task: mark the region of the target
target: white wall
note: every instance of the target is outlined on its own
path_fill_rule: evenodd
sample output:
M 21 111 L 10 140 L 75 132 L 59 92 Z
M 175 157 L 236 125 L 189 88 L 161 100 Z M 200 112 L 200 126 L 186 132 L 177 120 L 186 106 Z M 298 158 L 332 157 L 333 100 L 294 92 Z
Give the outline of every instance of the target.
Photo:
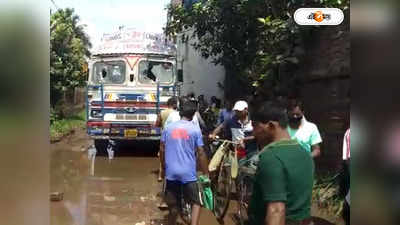
M 193 43 L 193 40 L 189 40 L 189 43 L 182 43 L 180 34 L 177 38 L 177 42 L 178 66 L 179 69 L 183 67 L 183 72 L 184 84 L 182 90 L 182 94 L 186 95 L 191 92 L 194 92 L 196 96 L 203 94 L 206 98 L 208 102 L 212 95 L 223 100 L 223 96 L 224 94 L 223 90 L 218 87 L 217 82 L 224 84 L 225 74 L 225 69 L 221 66 L 216 66 L 212 63 L 210 59 L 206 60 L 202 58 L 200 53 L 193 48 L 190 43 Z M 183 64 L 181 63 L 183 59 Z

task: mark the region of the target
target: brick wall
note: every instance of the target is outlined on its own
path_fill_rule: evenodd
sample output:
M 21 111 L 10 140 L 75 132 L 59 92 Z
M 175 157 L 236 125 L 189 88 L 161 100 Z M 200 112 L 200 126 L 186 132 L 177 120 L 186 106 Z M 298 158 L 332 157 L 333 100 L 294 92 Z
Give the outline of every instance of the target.
M 304 85 L 301 91 L 301 95 L 304 102 L 305 113 L 308 120 L 315 123 L 318 127 L 322 137 L 323 141 L 321 148 L 322 154 L 320 158 L 316 161 L 317 171 L 336 171 L 340 169 L 341 164 L 342 142 L 344 133 L 350 123 L 350 100 L 347 94 L 350 89 L 350 78 L 333 79 L 325 79 L 310 83 Z
M 306 50 L 306 58 L 299 72 L 301 81 L 300 96 L 304 103 L 306 118 L 317 125 L 323 138 L 322 151 L 322 156 L 316 162 L 317 172 L 328 171 L 337 171 L 341 166 L 342 143 L 344 133 L 350 124 L 350 89 L 351 85 L 350 78 L 350 43 L 349 22 L 348 18 L 342 25 L 333 27 L 329 26 L 317 28 L 314 32 Z M 348 12 L 344 17 L 348 16 Z

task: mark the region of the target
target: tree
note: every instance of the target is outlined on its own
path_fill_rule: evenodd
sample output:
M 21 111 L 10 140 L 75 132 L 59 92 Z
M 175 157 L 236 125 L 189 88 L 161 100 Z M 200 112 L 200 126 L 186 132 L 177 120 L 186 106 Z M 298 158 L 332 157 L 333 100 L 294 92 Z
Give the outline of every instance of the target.
M 84 31 L 84 25 L 79 25 L 80 18 L 75 14 L 73 9 L 67 8 L 57 10 L 50 18 L 50 90 L 51 106 L 53 107 L 60 102 L 60 99 L 67 90 L 73 90 L 73 88 L 84 85 L 86 80 L 87 70 L 85 70 L 86 58 L 90 56 L 90 50 L 91 44 L 87 35 Z
M 294 22 L 292 16 L 295 10 L 303 6 L 325 6 L 336 7 L 348 4 L 348 0 L 343 1 L 337 0 L 300 1 L 292 0 L 273 0 L 269 1 L 261 0 L 204 0 L 193 4 L 191 7 L 171 4 L 167 7 L 169 18 L 165 31 L 168 36 L 175 38 L 180 34 L 182 40 L 186 41 L 190 38 L 194 41 L 193 46 L 205 58 L 211 57 L 213 62 L 224 66 L 227 72 L 225 82 L 225 95 L 238 97 L 249 93 L 241 93 L 236 90 L 243 90 L 248 92 L 256 90 L 263 91 L 264 95 L 272 97 L 279 94 L 284 90 L 290 89 L 294 81 L 293 71 L 295 71 L 304 53 L 303 40 L 310 28 L 300 28 Z

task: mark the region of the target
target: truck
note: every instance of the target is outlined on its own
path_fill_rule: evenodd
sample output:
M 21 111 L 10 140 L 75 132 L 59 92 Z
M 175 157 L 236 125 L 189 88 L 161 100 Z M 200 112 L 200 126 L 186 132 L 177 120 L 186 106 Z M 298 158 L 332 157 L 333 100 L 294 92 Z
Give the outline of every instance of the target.
M 157 115 L 166 108 L 168 99 L 174 96 L 179 96 L 183 80 L 182 70 L 177 71 L 176 46 L 165 38 L 163 34 L 143 32 L 132 29 L 124 28 L 112 33 L 104 34 L 99 44 L 94 50 L 88 64 L 89 72 L 86 95 L 87 133 L 94 141 L 95 148 L 99 152 L 105 152 L 110 142 L 130 140 L 160 140 L 161 129 L 155 126 Z

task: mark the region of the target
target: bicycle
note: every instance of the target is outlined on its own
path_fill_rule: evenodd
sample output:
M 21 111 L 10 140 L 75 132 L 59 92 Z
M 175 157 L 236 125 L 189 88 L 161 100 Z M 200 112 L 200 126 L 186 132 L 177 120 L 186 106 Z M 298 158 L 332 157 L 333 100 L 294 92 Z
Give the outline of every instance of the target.
M 226 140 L 222 140 L 218 138 L 210 144 L 210 149 L 213 149 L 213 158 L 210 162 L 209 170 L 212 171 L 214 170 L 218 172 L 217 178 L 214 179 L 214 192 L 217 193 L 215 198 L 216 200 L 214 213 L 220 223 L 225 215 L 229 205 L 232 185 L 235 185 L 238 202 L 238 210 L 237 217 L 239 224 L 243 225 L 248 218 L 247 212 L 253 186 L 253 181 L 258 162 L 258 153 L 246 156 L 247 157 L 239 160 L 235 157 L 231 156 L 236 153 L 237 149 L 236 147 L 238 143 Z M 230 163 L 223 160 L 228 159 L 227 154 L 230 154 L 230 160 L 235 166 L 229 170 Z M 222 190 L 227 191 L 221 193 L 219 188 L 224 185 Z M 221 184 L 220 180 L 224 181 L 228 178 L 227 182 Z M 218 148 L 217 143 L 222 142 L 222 143 Z M 229 148 L 230 152 L 225 150 Z M 221 158 L 219 164 L 218 162 L 219 158 Z M 232 172 L 234 173 L 232 177 Z
M 237 189 L 238 197 L 238 221 L 240 225 L 244 225 L 248 218 L 248 214 L 247 214 L 251 196 L 253 188 L 253 184 L 254 178 L 256 171 L 258 158 L 258 154 L 251 157 L 239 161 L 239 174 L 236 185 Z
M 238 170 L 237 147 L 238 143 L 232 141 L 219 139 L 218 136 L 215 142 L 222 142 L 218 149 L 214 151 L 214 154 L 209 164 L 209 169 L 210 173 L 216 175 L 211 177 L 211 186 L 214 193 L 214 208 L 213 212 L 219 222 L 222 223 L 224 217 L 228 209 L 231 195 L 231 190 L 238 174 Z

